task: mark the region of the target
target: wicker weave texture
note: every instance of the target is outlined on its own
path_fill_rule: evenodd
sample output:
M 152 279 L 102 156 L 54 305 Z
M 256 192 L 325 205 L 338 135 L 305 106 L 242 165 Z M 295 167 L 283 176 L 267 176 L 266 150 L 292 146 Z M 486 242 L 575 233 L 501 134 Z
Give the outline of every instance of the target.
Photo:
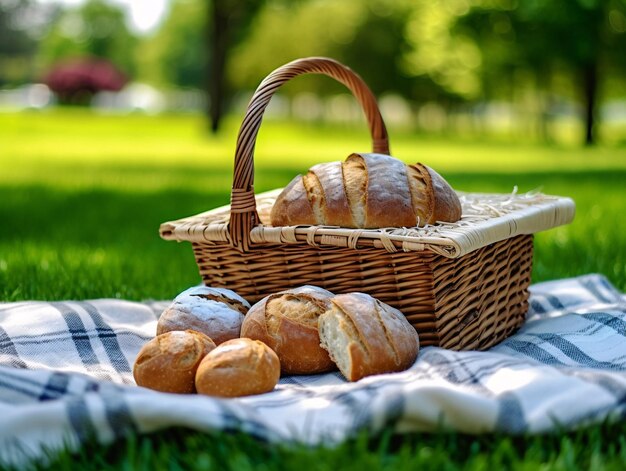
M 435 308 L 439 346 L 456 350 L 485 349 L 491 347 L 510 335 L 523 324 L 527 311 L 533 252 L 533 235 L 528 235 L 511 238 L 488 246 L 473 252 L 451 263 L 449 259 L 439 258 L 440 263 L 433 269 L 433 286 L 436 302 Z
M 265 110 L 275 92 L 285 83 L 298 76 L 308 74 L 320 74 L 329 76 L 346 86 L 360 103 L 368 123 L 372 140 L 372 152 L 389 154 L 389 142 L 386 128 L 374 95 L 359 75 L 347 67 L 332 59 L 319 57 L 312 57 L 295 60 L 276 69 L 261 82 L 251 99 L 238 134 L 235 156 L 233 182 L 231 193 L 230 220 L 228 225 L 229 239 L 233 245 L 245 250 L 249 247 L 251 230 L 259 222 L 253 185 L 254 181 L 254 152 L 257 136 Z
M 267 295 L 286 289 L 308 284 L 319 286 L 337 294 L 358 291 L 367 293 L 401 310 L 418 332 L 422 346 L 435 345 L 453 349 L 484 349 L 500 341 L 522 324 L 526 312 L 532 253 L 532 236 L 518 236 L 483 248 L 459 259 L 450 259 L 434 253 L 400 252 L 392 253 L 374 248 L 357 250 L 344 248 L 278 245 L 256 246 L 244 252 L 223 244 L 193 243 L 194 252 L 204 284 L 232 289 L 252 303 Z
M 458 192 L 462 205 L 462 219 L 456 223 L 441 223 L 422 227 L 369 229 L 363 230 L 326 226 L 294 226 L 274 227 L 270 225 L 269 214 L 280 189 L 257 195 L 257 209 L 260 223 L 251 229 L 250 240 L 255 245 L 277 244 L 298 245 L 308 244 L 314 247 L 320 245 L 359 249 L 373 247 L 391 252 L 404 251 L 432 252 L 451 258 L 459 258 L 487 245 L 519 235 L 531 234 L 569 223 L 574 218 L 575 206 L 571 199 L 537 193 L 515 194 L 495 194 Z M 228 222 L 230 215 L 230 207 L 226 206 L 175 221 L 163 223 L 159 232 L 164 239 L 182 241 L 228 243 Z
M 504 339 L 523 323 L 526 312 L 532 260 L 532 233 L 569 223 L 574 216 L 575 204 L 569 199 L 538 194 L 506 195 L 459 193 L 463 215 L 460 221 L 409 228 L 400 227 L 365 230 L 323 226 L 296 226 L 272 227 L 267 217 L 280 190 L 254 195 L 254 149 L 263 114 L 272 96 L 281 85 L 297 76 L 310 73 L 327 75 L 345 85 L 357 99 L 363 109 L 369 128 L 374 152 L 390 153 L 386 129 L 374 96 L 360 77 L 348 68 L 328 58 L 308 58 L 294 61 L 277 69 L 262 81 L 251 100 L 238 135 L 230 205 L 161 225 L 160 232 L 164 239 L 191 242 L 202 279 L 206 285 L 231 289 L 253 303 L 270 294 L 308 284 L 323 287 L 334 293 L 365 292 L 399 309 L 419 333 L 421 346 L 435 345 L 451 349 L 485 349 Z

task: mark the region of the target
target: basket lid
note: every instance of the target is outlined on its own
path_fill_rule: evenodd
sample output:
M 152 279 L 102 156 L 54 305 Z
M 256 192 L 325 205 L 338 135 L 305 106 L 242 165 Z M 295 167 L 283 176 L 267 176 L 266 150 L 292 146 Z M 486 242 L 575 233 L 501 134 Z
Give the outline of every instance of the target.
M 454 259 L 482 247 L 518 235 L 533 233 L 570 222 L 574 215 L 574 204 L 571 199 L 544 195 L 538 193 L 516 194 L 491 194 L 459 193 L 462 205 L 462 219 L 455 223 L 439 223 L 423 227 L 367 229 L 354 229 L 325 226 L 297 226 L 271 227 L 269 213 L 281 189 L 257 195 L 254 192 L 254 149 L 263 114 L 274 92 L 283 84 L 295 77 L 305 74 L 321 74 L 329 76 L 346 86 L 360 103 L 368 124 L 372 141 L 372 152 L 390 155 L 389 141 L 385 125 L 374 96 L 363 80 L 349 68 L 330 58 L 312 57 L 296 60 L 277 68 L 261 82 L 251 99 L 237 137 L 231 197 L 231 205 L 161 225 L 160 233 L 164 239 L 202 243 L 222 244 L 234 247 L 243 252 L 253 251 L 260 246 L 291 244 L 306 244 L 314 246 L 341 247 L 355 249 L 369 247 L 381 248 L 390 252 L 405 251 L 431 251 Z
M 329 226 L 294 226 L 272 227 L 269 221 L 269 215 L 273 204 L 282 188 L 256 195 L 256 206 L 261 223 L 252 228 L 250 233 L 251 251 L 255 245 L 280 244 L 300 244 L 354 248 L 373 247 L 381 248 L 390 252 L 405 251 L 429 251 L 451 258 L 457 258 L 482 247 L 518 235 L 531 234 L 569 223 L 574 219 L 575 205 L 572 199 L 533 192 L 519 194 L 515 191 L 509 194 L 469 193 L 457 192 L 462 203 L 462 219 L 454 224 L 445 222 L 419 227 L 368 229 L 353 229 Z M 193 216 L 161 224 L 160 236 L 167 240 L 186 241 L 198 243 L 207 242 L 229 244 L 229 234 L 230 204 Z

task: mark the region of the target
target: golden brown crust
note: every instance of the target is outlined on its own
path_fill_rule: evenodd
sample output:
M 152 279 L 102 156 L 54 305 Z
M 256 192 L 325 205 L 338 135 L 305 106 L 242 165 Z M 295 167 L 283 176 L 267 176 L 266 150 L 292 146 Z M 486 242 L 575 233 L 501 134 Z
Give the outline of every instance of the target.
M 401 227 L 414 227 L 416 218 L 411 202 L 411 196 L 407 183 L 407 169 L 404 163 L 392 157 L 381 154 L 362 154 L 352 154 L 348 160 L 357 156 L 363 158 L 366 167 L 367 185 L 365 207 L 366 218 L 364 228 Z
M 418 335 L 415 329 L 400 311 L 376 299 L 375 302 L 380 322 L 387 335 L 389 343 L 394 351 L 394 362 L 400 371 L 408 368 L 414 363 L 419 351 L 419 340 Z
M 365 353 L 363 349 L 359 347 L 356 343 L 349 344 L 349 364 L 352 366 L 346 370 L 344 374 L 342 370 L 342 374 L 350 381 L 354 382 L 366 376 L 373 374 L 368 363 L 369 356 Z
M 367 182 L 366 168 L 364 160 L 359 154 L 353 154 L 346 159 L 342 164 L 342 183 L 344 187 L 346 197 L 351 214 L 352 222 L 346 227 L 353 227 L 362 228 L 365 226 L 367 217 L 366 212 Z
M 352 322 L 356 330 L 358 340 L 365 348 L 368 358 L 368 366 L 363 366 L 363 370 L 378 371 L 391 371 L 394 366 L 394 354 L 384 330 L 380 324 L 379 318 L 376 314 L 377 311 L 375 301 L 372 297 L 363 293 L 352 293 L 336 296 L 332 301 Z
M 334 306 L 320 317 L 320 333 L 322 346 L 327 349 L 340 368 L 343 375 L 350 381 L 356 381 L 365 376 L 390 372 L 402 371 L 410 366 L 416 359 L 419 348 L 417 332 L 399 311 L 363 293 L 349 293 L 335 296 L 331 301 Z M 349 342 L 339 342 L 333 337 L 338 328 Z
M 137 385 L 158 391 L 174 393 L 191 393 L 195 392 L 194 380 L 197 368 L 203 358 L 216 347 L 214 342 L 203 333 L 188 330 L 186 331 L 173 331 L 159 335 L 144 345 L 137 356 L 133 369 L 133 374 Z
M 399 160 L 387 155 L 371 153 L 350 154 L 344 163 L 336 162 L 320 164 L 312 167 L 305 177 L 297 177 L 279 195 L 272 209 L 271 218 L 273 225 L 329 225 L 356 228 L 412 227 L 433 224 L 439 221 L 454 222 L 461 218 L 461 205 L 458 197 L 447 182 L 433 170 L 419 163 L 409 166 Z
M 270 219 L 273 226 L 304 225 L 313 225 L 317 224 L 315 215 L 302 180 L 302 176 L 297 175 L 280 194 L 277 198 L 271 210 Z
M 316 175 L 324 195 L 324 200 L 325 204 L 322 208 L 322 220 L 320 224 L 345 227 L 349 227 L 353 225 L 353 221 L 343 180 L 343 166 L 341 162 L 330 162 L 313 166 L 310 171 Z
M 319 334 L 317 326 L 317 319 L 330 305 L 331 293 L 318 287 L 304 286 L 299 288 L 284 291 L 267 297 L 252 306 L 242 325 L 241 336 L 262 341 L 275 351 L 280 360 L 282 374 L 314 374 L 334 370 L 335 366 L 328 354 L 320 345 Z
M 246 315 L 242 324 L 241 337 L 258 340 L 266 344 L 275 351 L 279 339 L 276 338 L 270 335 L 266 324 L 265 307 L 267 302 L 270 297 L 268 296 L 253 305 Z
M 430 167 L 424 166 L 431 178 L 431 184 L 433 189 L 434 199 L 434 208 L 429 223 L 433 224 L 438 221 L 455 222 L 461 218 L 462 212 L 461 204 L 459 198 L 452 188 L 443 177 Z
M 280 375 L 280 364 L 277 355 L 266 345 L 262 342 L 246 338 L 229 340 L 216 348 L 202 360 L 195 376 L 195 384 L 198 393 L 212 396 L 225 397 L 235 397 L 266 393 L 272 391 L 278 382 Z
M 302 177 L 302 183 L 305 189 L 307 198 L 311 206 L 316 224 L 322 224 L 324 220 L 324 209 L 326 205 L 325 196 L 320 182 L 316 175 L 311 170 Z
M 434 197 L 432 189 L 432 184 L 430 175 L 424 166 L 420 164 L 407 165 L 408 173 L 409 187 L 411 192 L 412 204 L 416 218 L 415 225 L 420 227 L 429 223 L 434 213 Z

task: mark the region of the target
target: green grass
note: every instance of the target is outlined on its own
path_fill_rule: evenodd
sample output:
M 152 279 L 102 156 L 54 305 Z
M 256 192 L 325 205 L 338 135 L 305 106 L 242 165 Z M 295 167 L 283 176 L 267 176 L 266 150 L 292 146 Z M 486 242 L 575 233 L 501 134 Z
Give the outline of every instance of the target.
M 255 469 L 268 470 L 366 470 L 377 469 L 394 471 L 427 470 L 470 470 L 475 471 L 498 470 L 525 471 L 548 470 L 569 471 L 586 469 L 623 471 L 626 460 L 626 438 L 621 427 L 606 425 L 578 432 L 530 437 L 517 437 L 489 435 L 471 436 L 450 433 L 422 434 L 395 436 L 387 432 L 373 439 L 364 433 L 334 448 L 326 447 L 291 447 L 283 445 L 266 445 L 242 434 L 206 434 L 190 433 L 182 429 L 172 429 L 158 434 L 143 436 L 132 436 L 123 443 L 105 447 L 91 444 L 76 454 L 65 452 L 56 455 L 54 468 L 71 471 L 79 468 L 82 463 L 89 463 L 95 469 L 109 470 L 130 469 L 157 471 L 162 470 L 199 470 L 246 471 Z
M 159 240 L 158 224 L 228 203 L 238 119 L 230 118 L 219 137 L 206 137 L 202 119 L 196 116 L 100 116 L 77 110 L 56 110 L 42 113 L 0 114 L 0 301 L 113 297 L 129 299 L 168 299 L 199 280 L 190 246 Z M 422 467 L 447 469 L 623 469 L 626 425 L 603 425 L 577 433 L 540 437 L 471 437 L 455 434 L 415 434 L 386 441 L 364 436 L 335 449 L 274 447 L 226 434 L 206 435 L 177 429 L 143 437 L 134 437 L 110 447 L 91 444 L 75 456 L 66 452 L 53 456 L 53 468 L 90 467 L 124 469 L 248 469 L 261 460 L 266 469 L 295 469 L 316 464 L 317 469 L 364 468 L 411 469 Z M 603 273 L 621 290 L 626 292 L 626 148 L 549 147 L 522 142 L 479 142 L 418 136 L 390 129 L 393 154 L 406 161 L 421 161 L 439 170 L 458 189 L 472 191 L 525 191 L 540 189 L 547 193 L 571 196 L 578 204 L 574 224 L 536 235 L 533 282 L 594 272 Z M 316 162 L 343 159 L 351 152 L 370 148 L 365 126 L 328 127 L 266 122 L 260 131 L 255 166 L 257 192 L 281 186 Z

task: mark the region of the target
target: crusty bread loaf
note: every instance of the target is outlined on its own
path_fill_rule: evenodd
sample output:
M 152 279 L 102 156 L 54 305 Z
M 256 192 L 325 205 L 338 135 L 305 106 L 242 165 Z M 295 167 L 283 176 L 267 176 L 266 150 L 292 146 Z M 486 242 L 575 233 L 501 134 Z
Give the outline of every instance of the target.
M 214 342 L 204 334 L 189 330 L 186 331 L 173 331 L 159 335 L 144 345 L 137 357 L 133 369 L 133 374 L 137 385 L 163 392 L 178 393 L 195 393 L 194 381 L 197 368 L 203 358 L 216 347 Z
M 325 350 L 321 348 L 318 330 L 318 317 L 330 308 L 330 300 L 333 294 L 321 288 L 313 286 L 302 286 L 265 297 L 251 308 L 246 316 L 242 325 L 241 336 L 262 341 L 275 351 L 279 357 L 283 374 L 313 374 L 337 369 Z
M 298 225 L 326 225 L 356 228 L 408 227 L 422 226 L 440 221 L 455 222 L 461 218 L 461 205 L 457 194 L 437 172 L 422 164 L 407 165 L 392 157 L 381 154 L 364 154 L 351 154 L 345 162 L 333 162 L 315 165 L 303 176 L 296 176 L 278 196 L 271 210 L 271 223 L 275 226 Z
M 264 343 L 246 338 L 240 338 L 225 342 L 216 348 L 205 357 L 198 368 L 195 380 L 197 392 L 206 395 L 224 397 L 234 397 L 265 393 L 273 390 L 280 378 L 280 364 L 277 355 Z
M 412 365 L 417 357 L 419 346 L 418 334 L 401 312 L 364 293 L 351 293 L 334 296 L 331 301 L 331 308 L 319 317 L 319 330 L 322 347 L 326 349 L 345 377 L 351 381 L 356 381 L 366 376 L 390 372 L 402 371 Z
M 218 345 L 226 341 L 240 336 L 241 325 L 250 305 L 246 300 L 232 291 L 227 289 L 202 286 L 195 286 L 181 293 L 174 299 L 172 304 L 162 313 L 157 324 L 157 335 L 170 331 L 185 330 L 189 329 L 201 332 L 208 336 Z

